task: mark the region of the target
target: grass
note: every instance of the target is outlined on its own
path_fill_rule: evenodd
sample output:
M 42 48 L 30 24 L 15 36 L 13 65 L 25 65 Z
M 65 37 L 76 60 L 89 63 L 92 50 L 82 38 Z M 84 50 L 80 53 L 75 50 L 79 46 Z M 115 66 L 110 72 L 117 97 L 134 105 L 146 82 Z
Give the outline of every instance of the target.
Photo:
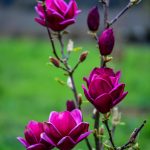
M 16 138 L 18 135 L 23 136 L 24 127 L 29 120 L 36 120 L 40 121 L 47 120 L 49 114 L 51 110 L 63 111 L 65 108 L 65 100 L 73 98 L 72 92 L 68 90 L 68 86 L 61 85 L 54 80 L 58 78 L 66 82 L 66 78 L 60 70 L 52 66 L 48 65 L 48 58 L 51 54 L 48 42 L 43 40 L 25 39 L 0 39 L 0 53 L 1 51 L 0 60 L 0 131 L 0 149 L 4 150 L 17 149 L 22 150 L 24 149 L 21 144 L 17 142 Z M 148 119 L 150 115 L 143 111 L 139 113 L 134 111 L 136 109 L 141 109 L 148 110 L 150 106 L 150 70 L 149 66 L 150 62 L 150 54 L 149 47 L 145 45 L 127 45 L 121 53 L 119 62 L 115 62 L 109 65 L 115 67 L 115 70 L 122 69 L 122 81 L 126 83 L 126 89 L 129 93 L 125 100 L 121 103 L 121 108 L 129 108 L 135 113 L 130 115 L 127 113 L 123 114 L 123 120 L 128 125 L 117 127 L 116 143 L 119 145 L 124 143 L 128 139 L 129 135 L 134 128 L 140 125 L 145 118 Z M 89 50 L 89 55 L 87 61 L 80 65 L 75 75 L 76 84 L 80 93 L 83 93 L 81 86 L 83 83 L 82 77 L 87 76 L 92 68 L 99 65 L 99 56 L 98 51 L 95 50 L 94 44 L 88 44 L 83 42 L 83 50 Z M 140 136 L 141 149 L 149 150 L 149 139 L 150 127 L 148 123 Z M 80 52 L 74 52 L 71 56 L 72 61 L 70 63 L 74 65 L 79 56 Z M 93 121 L 90 114 L 84 114 L 87 121 L 91 121 L 91 129 Z M 75 149 L 85 149 L 85 145 L 82 141 Z M 86 111 L 90 110 L 90 103 L 85 103 L 84 108 Z M 92 136 L 89 137 L 92 141 Z M 81 46 L 78 44 L 74 46 Z

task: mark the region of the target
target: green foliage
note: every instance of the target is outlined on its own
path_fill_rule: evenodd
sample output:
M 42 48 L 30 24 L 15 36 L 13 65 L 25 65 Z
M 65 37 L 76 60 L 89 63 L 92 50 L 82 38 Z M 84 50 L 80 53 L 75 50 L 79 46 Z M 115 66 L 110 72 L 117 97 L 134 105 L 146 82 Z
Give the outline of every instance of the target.
M 48 62 L 51 54 L 48 42 L 38 40 L 8 39 L 1 39 L 0 42 L 1 43 L 0 48 L 1 53 L 0 58 L 0 124 L 0 149 L 4 150 L 17 149 L 22 150 L 24 149 L 20 143 L 16 139 L 17 136 L 23 136 L 24 127 L 29 120 L 39 120 L 37 121 L 47 120 L 50 111 L 54 110 L 61 111 L 65 109 L 65 103 L 66 99 L 72 99 L 73 97 L 72 92 L 67 89 L 69 88 L 58 83 L 53 79 L 60 79 L 60 81 L 67 81 L 67 77 L 58 69 L 53 66 L 49 67 Z M 123 52 L 123 57 L 117 62 L 113 61 L 114 63 L 109 65 L 122 70 L 122 79 L 126 84 L 126 89 L 129 93 L 125 101 L 121 105 L 122 108 L 129 109 L 133 112 L 125 111 L 123 115 L 123 122 L 127 122 L 125 126 L 120 126 L 117 128 L 116 143 L 118 145 L 124 144 L 135 127 L 139 126 L 143 120 L 148 119 L 150 115 L 146 114 L 144 110 L 149 109 L 150 105 L 150 70 L 149 66 L 150 62 L 150 52 L 148 46 L 134 46 L 128 45 Z M 86 61 L 80 65 L 75 74 L 75 80 L 77 83 L 78 91 L 83 94 L 81 86 L 83 82 L 82 77 L 88 75 L 93 66 L 99 66 L 99 54 L 94 45 L 87 42 L 80 45 L 90 52 Z M 149 150 L 149 141 L 150 125 L 147 124 L 140 136 L 141 149 Z M 84 103 L 84 111 L 85 121 L 91 122 L 91 130 L 92 128 L 92 121 L 90 111 L 91 111 L 91 107 L 90 103 Z M 70 56 L 72 60 L 70 63 L 74 66 L 81 52 L 74 53 Z M 86 149 L 84 141 L 74 149 Z M 143 111 L 137 111 L 137 108 L 143 109 Z M 92 142 L 92 134 L 90 138 Z M 83 97 L 85 102 L 84 95 Z

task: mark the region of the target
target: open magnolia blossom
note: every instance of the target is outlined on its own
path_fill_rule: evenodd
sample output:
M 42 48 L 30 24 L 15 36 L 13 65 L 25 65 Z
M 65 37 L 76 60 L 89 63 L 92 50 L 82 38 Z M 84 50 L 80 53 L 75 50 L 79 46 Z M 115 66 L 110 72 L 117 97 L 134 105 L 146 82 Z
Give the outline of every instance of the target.
M 70 150 L 78 143 L 82 140 L 86 138 L 91 132 L 92 131 L 88 131 L 89 125 L 88 123 L 82 121 L 82 114 L 80 110 L 78 109 L 74 109 L 74 110 L 70 112 L 71 111 L 57 112 L 51 112 L 49 118 L 48 122 L 44 123 L 44 130 L 46 132 L 42 134 L 41 137 L 45 142 L 50 144 L 55 147 L 59 148 L 61 150 Z
M 116 73 L 111 69 L 109 68 L 96 68 L 94 69 L 93 69 L 88 79 L 84 77 L 85 82 L 86 81 L 88 90 L 86 89 L 84 85 L 82 86 L 86 97 L 97 109 L 98 111 L 102 113 L 106 113 L 110 111 L 110 109 L 114 107 L 116 105 L 126 96 L 128 92 L 124 92 L 125 83 L 119 83 L 120 77 L 120 71 Z
M 25 139 L 21 137 L 16 138 L 25 146 L 27 150 L 49 150 L 55 147 L 56 147 L 61 150 L 70 150 L 78 143 L 87 137 L 92 131 L 88 131 L 89 125 L 89 124 L 85 122 L 82 121 L 82 114 L 80 110 L 79 109 L 75 109 L 70 112 L 71 111 L 57 112 L 51 112 L 48 121 L 44 123 L 42 123 L 34 121 L 30 121 L 26 127 L 24 132 L 25 138 Z
M 25 126 L 24 136 L 25 134 L 25 139 L 21 137 L 16 138 L 24 145 L 24 147 L 28 150 L 47 150 L 52 148 L 52 145 L 48 143 L 42 142 L 41 139 L 41 133 L 43 133 L 44 132 L 43 123 L 42 123 L 35 121 L 30 121 L 26 127 Z
M 38 13 L 39 17 L 35 18 L 35 21 L 44 26 L 46 26 L 51 29 L 55 31 L 61 31 L 65 29 L 68 26 L 76 22 L 75 21 L 76 16 L 80 13 L 80 9 L 79 11 L 76 3 L 75 0 L 70 0 L 69 4 L 68 4 L 63 0 L 45 0 L 45 11 L 41 2 L 38 2 L 37 6 L 35 8 L 36 12 Z

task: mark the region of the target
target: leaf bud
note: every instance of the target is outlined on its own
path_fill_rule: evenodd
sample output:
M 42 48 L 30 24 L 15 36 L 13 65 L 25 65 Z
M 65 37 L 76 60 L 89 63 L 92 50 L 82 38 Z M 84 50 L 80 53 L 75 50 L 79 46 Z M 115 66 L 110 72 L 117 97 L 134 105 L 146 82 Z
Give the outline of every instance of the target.
M 55 58 L 51 57 L 49 59 L 50 61 L 54 66 L 59 68 L 60 66 L 59 60 Z
M 80 56 L 79 61 L 80 59 L 80 62 L 86 61 L 85 60 L 88 54 L 88 51 L 84 51 Z

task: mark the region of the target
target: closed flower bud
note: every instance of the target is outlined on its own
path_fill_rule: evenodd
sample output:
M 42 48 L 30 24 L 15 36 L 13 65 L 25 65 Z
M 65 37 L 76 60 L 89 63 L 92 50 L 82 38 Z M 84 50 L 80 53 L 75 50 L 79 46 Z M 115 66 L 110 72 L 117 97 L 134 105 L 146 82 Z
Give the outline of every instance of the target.
M 50 61 L 54 66 L 59 67 L 60 65 L 59 60 L 55 58 L 51 57 L 50 58 L 49 57 Z
M 67 111 L 71 111 L 75 109 L 75 104 L 73 100 L 68 100 L 66 103 Z
M 86 58 L 88 54 L 88 51 L 83 52 L 80 56 L 79 60 L 81 61 L 79 62 L 83 62 Z
M 90 31 L 95 32 L 98 30 L 100 22 L 100 17 L 97 5 L 96 7 L 93 7 L 90 11 L 88 15 L 87 21 L 88 27 Z
M 113 29 L 107 29 L 104 31 L 103 32 L 99 38 L 98 43 L 101 55 L 105 55 L 104 56 L 111 54 L 112 51 L 114 46 L 115 40 L 113 33 Z

